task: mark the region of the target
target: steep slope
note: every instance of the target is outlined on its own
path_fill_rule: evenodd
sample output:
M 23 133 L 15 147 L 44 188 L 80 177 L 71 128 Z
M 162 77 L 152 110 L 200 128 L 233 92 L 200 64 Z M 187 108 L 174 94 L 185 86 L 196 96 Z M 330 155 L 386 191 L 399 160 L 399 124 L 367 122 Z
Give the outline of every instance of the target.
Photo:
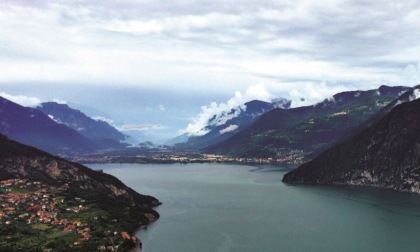
M 284 99 L 278 99 L 272 102 L 267 102 L 256 100 L 248 102 L 243 105 L 216 115 L 209 119 L 206 126 L 202 131 L 207 133 L 200 136 L 190 136 L 184 147 L 195 148 L 203 148 L 223 141 L 227 139 L 249 126 L 263 114 L 275 108 L 283 108 L 285 109 L 290 107 L 291 101 Z
M 38 110 L 31 108 L 26 108 L 1 97 L 0 98 L 0 133 L 5 135 L 10 138 L 19 142 L 36 147 L 43 150 L 56 154 L 83 153 L 97 150 L 99 147 L 96 143 L 64 125 L 57 123 Z
M 76 163 L 72 163 L 39 150 L 16 142 L 0 135 L 0 180 L 15 178 L 26 179 L 34 181 L 41 181 L 52 184 L 59 184 L 68 183 L 72 192 L 76 195 L 96 201 L 102 208 L 112 211 L 121 211 L 125 206 L 129 210 L 129 214 L 133 219 L 130 225 L 131 231 L 141 224 L 146 224 L 160 216 L 151 208 L 160 204 L 158 200 L 150 196 L 141 195 L 125 185 L 119 180 L 112 176 L 98 171 L 94 171 L 86 167 Z M 116 209 L 111 209 L 117 207 Z
M 36 108 L 48 116 L 59 124 L 63 124 L 68 127 L 78 132 L 84 136 L 92 140 L 96 143 L 103 148 L 114 148 L 123 147 L 123 144 L 119 143 L 125 139 L 125 135 L 120 132 L 106 122 L 102 121 L 98 121 L 91 118 L 87 116 L 83 113 L 81 111 L 70 108 L 67 104 L 59 104 L 55 102 L 42 103 L 42 104 Z
M 329 149 L 313 160 L 286 174 L 282 180 L 287 183 L 361 185 L 392 189 L 405 192 L 413 192 L 420 193 L 420 99 L 398 105 L 371 127 L 362 131 L 354 137 Z M 420 92 L 417 90 L 413 98 L 420 98 Z
M 343 137 L 352 129 L 385 107 L 402 93 L 412 88 L 404 87 L 394 87 L 382 86 L 378 89 L 366 91 L 359 91 L 345 92 L 334 95 L 332 99 L 326 100 L 313 106 L 294 108 L 286 110 L 282 109 L 275 109 L 265 114 L 248 128 L 242 131 L 225 141 L 210 147 L 206 149 L 207 152 L 240 157 L 250 157 L 277 158 L 283 160 L 296 160 L 307 159 L 324 150 L 337 140 Z

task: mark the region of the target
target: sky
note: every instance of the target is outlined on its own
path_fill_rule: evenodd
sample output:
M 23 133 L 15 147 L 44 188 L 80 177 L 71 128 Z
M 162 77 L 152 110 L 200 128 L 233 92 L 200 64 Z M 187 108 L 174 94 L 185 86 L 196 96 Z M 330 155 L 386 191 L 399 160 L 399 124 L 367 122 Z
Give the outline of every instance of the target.
M 202 0 L 198 1 L 104 0 L 74 1 L 1 0 L 0 5 L 0 95 L 26 106 L 34 106 L 40 102 L 53 100 L 67 103 L 93 116 L 108 118 L 121 130 L 130 130 L 161 140 L 187 132 L 194 132 L 210 114 L 252 99 L 268 100 L 281 97 L 291 99 L 294 107 L 315 103 L 344 90 L 373 89 L 383 84 L 413 86 L 420 83 L 420 1 L 358 1 L 262 0 L 256 1 Z

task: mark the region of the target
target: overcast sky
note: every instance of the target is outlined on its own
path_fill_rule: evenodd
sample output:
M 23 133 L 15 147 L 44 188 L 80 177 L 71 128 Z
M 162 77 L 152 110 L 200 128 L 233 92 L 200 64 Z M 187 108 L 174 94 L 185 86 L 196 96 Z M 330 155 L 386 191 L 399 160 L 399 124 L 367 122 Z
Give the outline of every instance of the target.
M 175 135 L 190 124 L 200 120 L 199 115 L 205 113 L 212 107 L 219 108 L 228 104 L 230 100 L 238 101 L 254 98 L 268 99 L 279 97 L 293 99 L 295 107 L 301 105 L 300 98 L 305 98 L 305 104 L 316 102 L 343 90 L 375 88 L 382 84 L 411 86 L 420 83 L 420 1 L 322 1 L 284 0 L 234 1 L 202 0 L 198 1 L 106 0 L 73 1 L 1 0 L 0 5 L 0 93 L 28 104 L 54 99 L 97 109 L 110 117 L 121 126 L 147 128 L 164 136 Z

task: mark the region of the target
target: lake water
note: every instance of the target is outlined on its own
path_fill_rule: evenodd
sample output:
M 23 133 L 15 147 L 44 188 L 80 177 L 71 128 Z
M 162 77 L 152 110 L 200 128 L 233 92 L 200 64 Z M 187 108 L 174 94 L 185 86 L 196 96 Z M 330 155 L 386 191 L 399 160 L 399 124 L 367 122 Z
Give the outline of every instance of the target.
M 100 169 L 115 176 L 140 193 L 154 195 L 164 204 L 156 209 L 161 215 L 160 219 L 138 234 L 143 243 L 143 252 L 215 252 L 235 251 L 240 252 L 277 251 L 420 251 L 420 196 L 366 188 L 309 186 L 289 186 L 282 183 L 281 178 L 286 171 L 283 167 L 215 164 L 179 164 L 157 165 L 119 164 L 89 165 L 93 169 Z

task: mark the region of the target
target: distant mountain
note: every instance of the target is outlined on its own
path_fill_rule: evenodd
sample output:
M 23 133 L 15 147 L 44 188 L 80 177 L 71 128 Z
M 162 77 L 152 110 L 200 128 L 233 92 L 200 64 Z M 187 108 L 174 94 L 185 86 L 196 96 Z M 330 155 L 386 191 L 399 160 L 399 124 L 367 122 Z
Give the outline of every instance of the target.
M 203 135 L 199 136 L 190 136 L 184 146 L 186 147 L 203 148 L 208 146 L 225 140 L 249 126 L 263 114 L 276 108 L 281 108 L 286 109 L 290 107 L 292 101 L 281 98 L 271 102 L 267 102 L 256 100 L 251 101 L 230 110 L 217 114 L 210 118 L 206 126 L 200 131 L 207 132 Z
M 366 91 L 360 91 L 342 92 L 313 106 L 309 106 L 289 109 L 275 109 L 265 114 L 250 126 L 227 140 L 209 147 L 206 152 L 239 157 L 276 158 L 280 160 L 286 160 L 307 159 L 313 157 L 350 132 L 356 127 L 379 111 L 384 108 L 405 91 L 413 89 L 408 87 L 394 87 L 382 86 L 377 89 Z
M 127 136 L 125 141 L 124 139 L 124 142 L 133 146 L 135 146 L 142 142 L 146 141 L 150 141 L 157 140 L 152 136 L 151 136 L 144 131 L 139 130 L 135 129 L 125 129 L 124 132 Z
M 165 142 L 166 145 L 174 145 L 179 144 L 186 143 L 190 137 L 187 133 L 183 133 L 185 134 L 180 135 Z
M 0 97 L 0 133 L 5 135 L 10 138 L 19 142 L 36 147 L 45 151 L 57 154 L 82 153 L 91 152 L 100 149 L 97 143 L 62 124 L 59 124 L 37 109 L 24 107 Z
M 80 111 L 71 108 L 66 104 L 59 104 L 55 102 L 42 103 L 42 104 L 36 108 L 45 114 L 57 123 L 62 124 L 78 132 L 84 136 L 94 141 L 99 146 L 104 149 L 109 148 L 117 148 L 126 146 L 120 142 L 126 139 L 125 135 L 104 121 L 92 119 Z
M 284 176 L 283 181 L 287 183 L 310 184 L 333 184 L 370 186 L 408 192 L 420 193 L 420 86 L 413 91 L 409 91 L 393 102 L 390 107 L 390 112 L 384 115 L 371 125 L 343 143 L 338 144 L 324 152 L 313 160 L 288 173 Z

